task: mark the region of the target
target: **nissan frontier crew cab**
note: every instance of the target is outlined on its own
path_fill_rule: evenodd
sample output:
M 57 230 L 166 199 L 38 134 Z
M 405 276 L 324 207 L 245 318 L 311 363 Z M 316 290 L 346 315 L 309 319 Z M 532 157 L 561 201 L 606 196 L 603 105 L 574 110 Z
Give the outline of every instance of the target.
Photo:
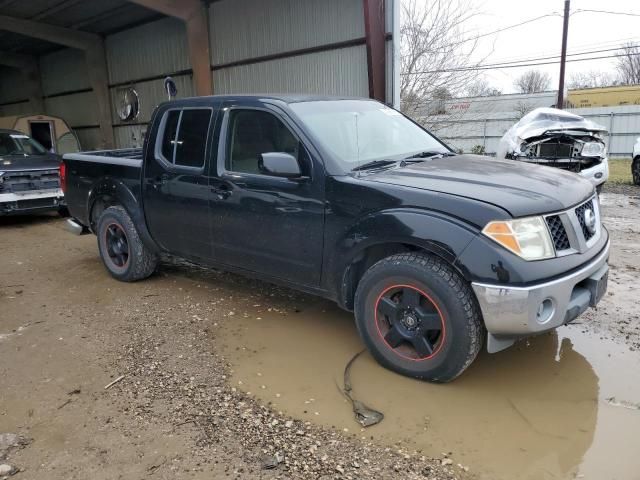
M 99 253 L 109 274 L 122 281 L 142 280 L 155 272 L 160 254 L 171 254 L 202 265 L 238 272 L 331 299 L 354 314 L 359 333 L 374 357 L 386 367 L 403 374 L 437 382 L 447 382 L 457 377 L 473 362 L 486 338 L 489 352 L 501 351 L 518 339 L 553 329 L 569 322 L 600 301 L 607 287 L 609 236 L 600 219 L 598 198 L 592 185 L 578 175 L 553 168 L 455 153 L 430 133 L 395 110 L 370 99 L 258 95 L 201 97 L 162 103 L 154 112 L 143 149 L 65 154 L 61 180 L 71 215 L 68 228 L 76 233 L 91 231 L 97 236 Z

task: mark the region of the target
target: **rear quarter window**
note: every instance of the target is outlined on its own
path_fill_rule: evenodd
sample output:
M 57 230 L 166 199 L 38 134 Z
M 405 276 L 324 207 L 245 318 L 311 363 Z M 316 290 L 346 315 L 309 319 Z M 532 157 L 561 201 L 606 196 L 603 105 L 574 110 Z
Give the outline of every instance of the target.
M 206 108 L 188 108 L 181 110 L 176 109 L 166 112 L 160 137 L 160 152 L 165 161 L 178 166 L 200 168 L 204 166 L 208 133 L 212 115 L 212 109 Z

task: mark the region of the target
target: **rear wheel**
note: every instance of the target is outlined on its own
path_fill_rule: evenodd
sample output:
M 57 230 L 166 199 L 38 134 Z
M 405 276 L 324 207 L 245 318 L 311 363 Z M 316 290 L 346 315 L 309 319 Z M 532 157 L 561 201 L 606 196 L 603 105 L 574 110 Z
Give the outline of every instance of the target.
M 358 286 L 355 301 L 356 322 L 361 336 L 374 357 L 385 367 L 402 374 L 435 382 L 448 382 L 460 375 L 476 358 L 482 343 L 482 322 L 474 296 L 468 284 L 452 267 L 438 257 L 417 253 L 405 253 L 391 256 L 378 262 L 366 272 Z
M 99 251 L 104 264 L 111 275 L 118 280 L 130 282 L 146 278 L 154 272 L 159 259 L 143 244 L 128 213 L 121 206 L 113 206 L 104 210 L 98 221 L 97 234 Z
M 632 163 L 632 171 L 633 183 L 636 185 L 640 185 L 640 156 L 634 159 Z

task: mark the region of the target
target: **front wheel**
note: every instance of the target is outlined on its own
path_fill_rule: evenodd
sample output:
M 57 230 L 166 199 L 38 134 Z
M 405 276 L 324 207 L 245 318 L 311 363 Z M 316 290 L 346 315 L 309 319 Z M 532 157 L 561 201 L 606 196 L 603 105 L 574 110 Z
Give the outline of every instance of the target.
M 633 160 L 632 165 L 632 169 L 631 167 L 632 173 L 633 183 L 636 185 L 640 185 L 640 155 Z
M 113 277 L 119 280 L 129 282 L 140 280 L 148 277 L 154 272 L 159 259 L 143 244 L 132 220 L 124 208 L 119 206 L 113 206 L 104 210 L 99 219 L 97 229 L 98 246 L 101 257 L 106 268 Z
M 475 359 L 482 345 L 482 323 L 478 306 L 468 283 L 447 263 L 435 256 L 418 253 L 407 253 L 390 256 L 376 263 L 364 275 L 357 288 L 355 300 L 355 314 L 358 330 L 366 346 L 379 363 L 389 369 L 405 375 L 435 382 L 448 382 L 460 375 Z

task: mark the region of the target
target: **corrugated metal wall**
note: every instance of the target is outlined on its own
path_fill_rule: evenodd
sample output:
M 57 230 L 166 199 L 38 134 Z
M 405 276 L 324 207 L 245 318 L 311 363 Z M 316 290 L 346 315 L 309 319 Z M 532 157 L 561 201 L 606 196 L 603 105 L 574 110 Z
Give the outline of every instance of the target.
M 171 18 L 167 18 L 109 36 L 106 41 L 106 46 L 109 69 L 109 84 L 116 85 L 110 89 L 114 132 L 117 146 L 122 148 L 140 146 L 144 138 L 143 133 L 154 109 L 158 104 L 167 99 L 164 89 L 164 77 L 172 75 L 177 85 L 179 98 L 193 96 L 194 92 L 190 74 L 176 75 L 176 72 L 190 69 L 185 28 L 182 22 Z M 133 122 L 124 122 L 119 119 L 117 109 L 123 94 L 123 90 L 128 87 L 134 88 L 138 94 L 140 103 L 140 111 L 137 119 Z
M 23 114 L 30 112 L 30 105 L 26 98 L 23 88 L 24 80 L 23 74 L 14 69 L 0 67 L 0 116 L 7 116 Z
M 214 71 L 214 86 L 216 93 L 255 93 L 259 92 L 282 93 L 315 93 L 335 95 L 368 96 L 368 81 L 366 76 L 367 68 L 366 50 L 364 45 L 336 50 L 303 55 Z
M 41 57 L 40 62 L 41 80 L 43 92 L 45 96 L 83 89 L 89 89 L 90 85 L 87 70 L 85 67 L 85 59 L 84 52 L 74 49 L 63 49 Z
M 364 28 L 362 0 L 225 0 L 210 4 L 211 62 L 215 65 L 273 54 L 344 41 L 364 36 Z
M 214 93 L 251 92 L 311 93 L 368 96 L 367 64 L 362 0 L 222 0 L 209 6 L 211 63 L 214 67 L 213 81 Z M 185 27 L 179 20 L 166 18 L 108 36 L 105 41 L 108 65 L 114 132 L 118 148 L 140 145 L 153 108 L 166 99 L 163 84 L 164 77 L 171 74 L 178 85 L 179 97 L 194 96 L 189 62 Z M 97 143 L 99 130 L 95 113 L 96 102 L 88 80 L 82 51 L 63 49 L 40 58 L 46 113 L 63 117 L 76 131 L 84 149 L 92 149 Z M 140 96 L 140 114 L 134 122 L 121 122 L 116 113 L 123 89 L 132 86 Z M 17 74 L 0 74 L 0 104 L 21 98 L 21 81 Z M 0 106 L 0 114 L 29 113 L 29 103 Z M 323 47 L 341 42 L 352 42 L 339 48 L 287 56 L 293 50 Z M 229 63 L 248 60 L 250 64 L 220 68 Z M 266 55 L 278 55 L 286 58 L 258 59 Z
M 211 63 L 215 66 L 298 50 L 345 42 L 364 37 L 364 25 L 362 0 L 224 0 L 210 5 Z M 247 93 L 252 92 L 309 93 L 355 95 L 368 95 L 366 49 L 363 44 L 338 49 L 264 61 L 247 65 L 223 68 L 214 70 L 214 92 L 219 93 Z

